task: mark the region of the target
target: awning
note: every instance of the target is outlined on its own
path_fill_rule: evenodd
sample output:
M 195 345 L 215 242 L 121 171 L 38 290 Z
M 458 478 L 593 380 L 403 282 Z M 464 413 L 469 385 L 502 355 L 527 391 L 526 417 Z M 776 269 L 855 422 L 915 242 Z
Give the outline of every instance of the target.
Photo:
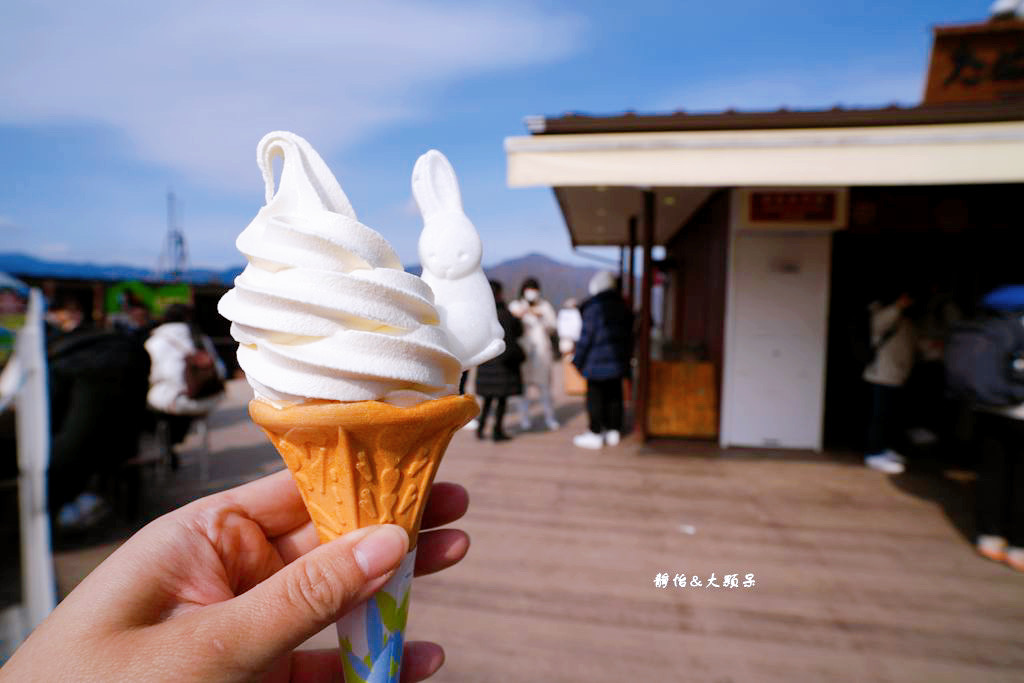
M 508 186 L 593 187 L 669 187 L 931 185 L 1024 182 L 1024 120 L 982 123 L 757 130 L 715 130 L 629 133 L 551 134 L 506 138 Z

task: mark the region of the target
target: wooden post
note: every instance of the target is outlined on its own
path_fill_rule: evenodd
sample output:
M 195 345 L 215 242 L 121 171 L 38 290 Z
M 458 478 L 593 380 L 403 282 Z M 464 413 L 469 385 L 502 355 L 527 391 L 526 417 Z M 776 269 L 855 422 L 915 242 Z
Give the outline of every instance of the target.
M 636 246 L 637 230 L 637 217 L 632 215 L 629 219 L 629 234 L 628 257 L 628 302 L 631 313 L 635 307 L 635 283 L 634 262 L 635 264 L 634 251 Z
M 91 320 L 96 324 L 102 326 L 105 322 L 106 317 L 105 296 L 105 288 L 102 283 L 96 282 L 92 284 L 92 303 Z
M 646 189 L 643 193 L 643 212 L 642 231 L 643 267 L 641 289 L 640 329 L 638 333 L 637 368 L 637 379 L 635 415 L 639 436 L 642 443 L 648 441 L 648 431 L 647 416 L 649 403 L 651 326 L 652 319 L 651 302 L 651 292 L 653 284 L 653 275 L 652 254 L 654 235 L 655 205 L 655 192 Z
M 624 245 L 620 245 L 619 263 L 618 284 L 617 290 L 620 297 L 625 297 L 626 286 L 625 277 L 626 277 L 625 270 L 626 247 Z

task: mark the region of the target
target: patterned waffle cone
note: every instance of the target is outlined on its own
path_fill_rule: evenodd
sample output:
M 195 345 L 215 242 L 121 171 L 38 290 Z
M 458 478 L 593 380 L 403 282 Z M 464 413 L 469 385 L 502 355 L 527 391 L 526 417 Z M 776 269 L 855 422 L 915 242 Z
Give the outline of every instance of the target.
M 381 523 L 397 523 L 409 533 L 410 549 L 414 548 L 427 496 L 438 466 L 453 435 L 477 414 L 478 406 L 473 396 L 457 395 L 424 402 L 412 407 L 403 408 L 377 401 L 311 403 L 279 409 L 257 399 L 249 403 L 250 417 L 267 435 L 290 469 L 321 541 L 326 542 L 355 529 Z

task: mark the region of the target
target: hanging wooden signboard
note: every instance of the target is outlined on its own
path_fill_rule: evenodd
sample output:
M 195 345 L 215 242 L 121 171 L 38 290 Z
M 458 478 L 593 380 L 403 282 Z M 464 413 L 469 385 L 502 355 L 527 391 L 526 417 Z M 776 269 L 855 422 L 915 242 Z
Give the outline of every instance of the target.
M 1024 20 L 1006 19 L 977 24 L 936 28 L 923 104 L 941 104 L 991 101 L 1024 97 Z

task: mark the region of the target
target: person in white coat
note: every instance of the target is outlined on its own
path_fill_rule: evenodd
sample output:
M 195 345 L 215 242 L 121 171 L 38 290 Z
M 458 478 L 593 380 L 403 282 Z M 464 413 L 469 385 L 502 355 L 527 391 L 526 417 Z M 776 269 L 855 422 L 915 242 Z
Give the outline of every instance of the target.
M 194 417 L 209 414 L 224 396 L 223 387 L 226 371 L 209 337 L 199 331 L 192 322 L 192 309 L 184 304 L 172 304 L 165 312 L 162 324 L 153 329 L 144 345 L 151 358 L 151 365 L 147 403 L 152 410 L 167 416 L 169 447 L 183 441 Z M 186 377 L 187 358 L 202 350 L 213 363 L 220 383 L 214 382 L 212 387 L 206 391 L 190 392 Z
M 539 282 L 531 276 L 522 283 L 520 298 L 507 304 L 509 311 L 523 322 L 524 332 L 522 340 L 526 357 L 522 367 L 523 394 L 517 402 L 521 428 L 525 431 L 531 427 L 529 411 L 531 401 L 530 386 L 535 387 L 540 398 L 546 425 L 549 430 L 558 429 L 559 424 L 555 418 L 551 394 L 552 370 L 554 359 L 551 336 L 556 331 L 556 314 L 553 306 L 542 297 Z
M 916 349 L 916 333 L 914 325 L 904 313 L 913 302 L 909 294 L 903 293 L 895 300 L 887 304 L 875 301 L 869 306 L 871 341 L 874 357 L 863 372 L 863 378 L 871 388 L 871 405 L 865 461 L 866 466 L 891 474 L 901 474 L 905 468 L 905 458 L 892 448 L 900 421 L 902 390 L 913 368 Z

